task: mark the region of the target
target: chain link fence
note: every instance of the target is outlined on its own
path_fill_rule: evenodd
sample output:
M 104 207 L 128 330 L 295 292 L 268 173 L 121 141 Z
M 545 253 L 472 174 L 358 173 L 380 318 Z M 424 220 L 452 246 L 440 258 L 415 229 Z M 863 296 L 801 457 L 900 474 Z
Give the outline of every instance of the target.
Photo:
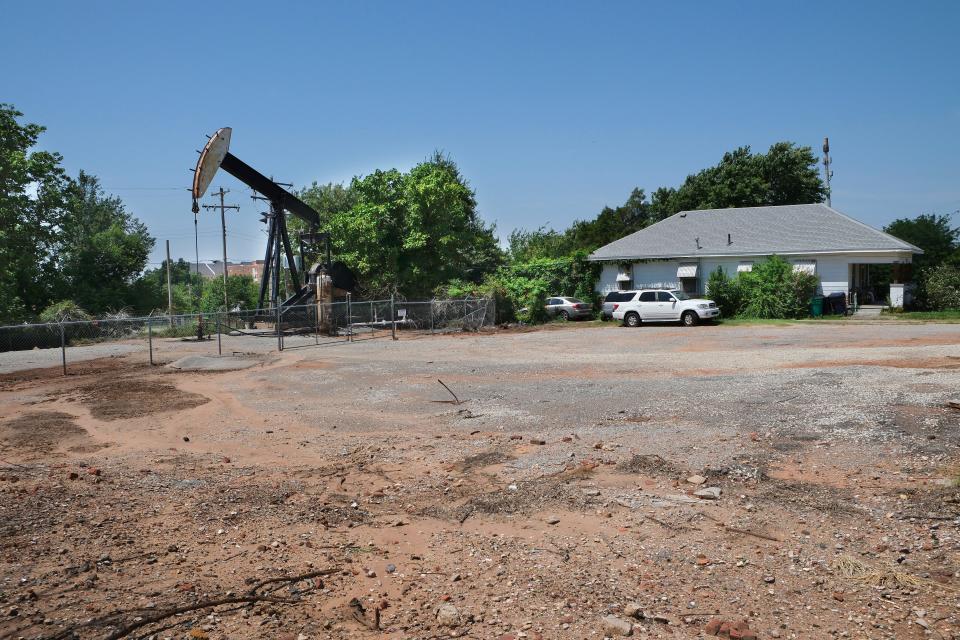
M 117 317 L 49 323 L 0 326 L 0 373 L 31 368 L 44 368 L 60 365 L 66 375 L 69 363 L 142 351 L 151 365 L 170 357 L 197 353 L 215 355 L 271 351 L 385 338 L 402 339 L 406 336 L 478 330 L 496 325 L 493 299 L 433 300 L 426 301 L 376 300 L 348 300 L 333 303 L 238 311 L 138 317 Z

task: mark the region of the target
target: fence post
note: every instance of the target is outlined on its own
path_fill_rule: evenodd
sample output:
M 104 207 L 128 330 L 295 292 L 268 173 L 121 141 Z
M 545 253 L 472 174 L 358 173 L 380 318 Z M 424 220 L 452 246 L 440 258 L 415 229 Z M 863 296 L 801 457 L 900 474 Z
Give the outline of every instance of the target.
M 429 304 L 430 304 L 430 327 L 431 335 L 434 331 L 434 301 L 432 298 Z
M 222 355 L 221 329 L 221 321 L 220 314 L 217 315 L 216 327 L 218 338 L 218 355 Z
M 281 331 L 280 325 L 281 323 L 281 315 L 280 308 L 279 304 L 276 304 L 276 331 L 277 337 L 278 351 L 282 351 L 283 349 Z
M 392 339 L 397 341 L 396 330 L 396 324 L 395 301 L 395 294 L 392 293 L 390 301 L 391 327 Z
M 347 322 L 348 342 L 353 342 L 352 319 L 352 294 L 347 292 Z
M 152 367 L 154 364 L 152 345 L 152 323 L 148 317 L 147 323 L 148 329 L 148 341 L 149 359 L 149 363 Z
M 62 354 L 62 365 L 63 375 L 66 376 L 67 375 L 66 362 L 65 339 L 65 330 L 62 321 L 59 326 L 60 326 L 61 352 Z

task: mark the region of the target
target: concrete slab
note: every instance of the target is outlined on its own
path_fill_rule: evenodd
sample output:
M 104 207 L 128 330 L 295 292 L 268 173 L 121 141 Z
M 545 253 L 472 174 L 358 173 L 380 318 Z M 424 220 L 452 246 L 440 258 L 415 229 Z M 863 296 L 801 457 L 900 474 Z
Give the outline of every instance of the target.
M 232 356 L 215 356 L 189 355 L 167 365 L 167 367 L 179 370 L 192 371 L 223 371 L 240 370 L 248 368 L 258 363 L 257 360 Z

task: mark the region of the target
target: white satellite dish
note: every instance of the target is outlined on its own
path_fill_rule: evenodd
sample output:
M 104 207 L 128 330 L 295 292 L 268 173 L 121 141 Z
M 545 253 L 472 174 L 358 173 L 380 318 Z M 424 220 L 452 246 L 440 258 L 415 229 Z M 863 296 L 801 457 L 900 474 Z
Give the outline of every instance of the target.
M 194 178 L 192 187 L 193 207 L 194 212 L 198 212 L 197 200 L 203 197 L 228 152 L 232 131 L 231 127 L 224 127 L 217 130 L 204 147 L 199 156 L 194 173 Z

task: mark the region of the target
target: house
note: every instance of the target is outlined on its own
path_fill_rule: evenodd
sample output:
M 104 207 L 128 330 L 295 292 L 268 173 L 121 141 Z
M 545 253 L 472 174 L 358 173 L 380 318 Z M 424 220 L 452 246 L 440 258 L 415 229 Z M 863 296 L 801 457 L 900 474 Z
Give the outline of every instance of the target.
M 239 263 L 230 263 L 228 266 L 228 275 L 244 275 L 249 276 L 258 281 L 264 269 L 265 260 L 255 260 L 253 261 L 246 261 Z
M 604 264 L 596 290 L 603 295 L 609 291 L 652 287 L 670 287 L 693 293 L 704 292 L 710 274 L 720 266 L 732 276 L 752 269 L 753 264 L 775 254 L 791 262 L 796 270 L 804 270 L 819 277 L 818 293 L 825 295 L 841 292 L 847 295 L 858 291 L 860 302 L 883 302 L 888 294 L 891 305 L 901 307 L 909 293 L 912 256 L 923 252 L 919 248 L 860 222 L 824 204 L 801 204 L 688 211 L 680 212 L 646 228 L 597 249 L 588 259 Z M 889 291 L 879 291 L 873 284 L 879 274 L 874 265 L 891 265 Z
M 238 275 L 245 275 L 250 276 L 257 281 L 262 273 L 265 262 L 262 260 L 255 260 L 253 261 L 244 261 L 239 263 L 227 262 L 227 272 L 229 276 Z M 191 273 L 198 273 L 204 278 L 222 278 L 223 272 L 223 262 L 218 260 L 199 262 L 199 265 L 191 262 Z
M 222 277 L 221 263 L 218 261 L 207 262 L 191 263 L 191 273 L 198 274 L 202 277 L 207 279 L 217 277 Z

